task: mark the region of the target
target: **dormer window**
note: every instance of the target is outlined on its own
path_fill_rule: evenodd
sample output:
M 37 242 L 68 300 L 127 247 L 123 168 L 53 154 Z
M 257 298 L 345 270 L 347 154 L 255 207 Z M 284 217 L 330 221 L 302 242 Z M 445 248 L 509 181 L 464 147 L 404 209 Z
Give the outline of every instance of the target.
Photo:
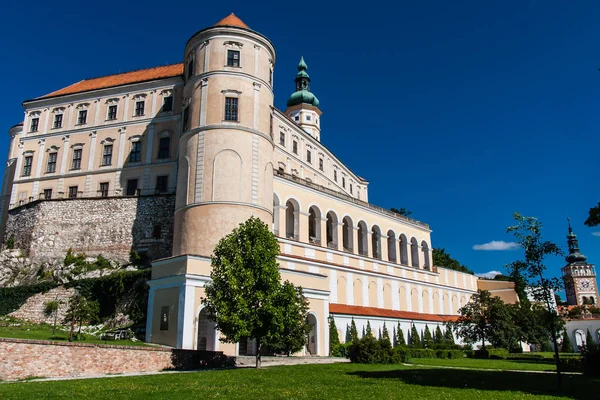
M 227 50 L 227 66 L 236 67 L 240 67 L 240 52 L 236 50 Z
M 311 116 L 310 115 L 306 115 L 306 119 L 307 121 L 311 121 Z
M 297 123 L 299 120 L 299 115 L 296 115 L 294 118 L 294 119 Z

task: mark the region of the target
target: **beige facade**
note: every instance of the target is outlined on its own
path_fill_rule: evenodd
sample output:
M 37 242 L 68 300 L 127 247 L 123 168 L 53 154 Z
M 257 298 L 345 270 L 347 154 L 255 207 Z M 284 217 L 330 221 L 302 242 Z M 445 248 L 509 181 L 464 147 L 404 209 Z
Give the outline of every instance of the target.
M 408 332 L 412 323 L 432 328 L 453 317 L 478 289 L 477 277 L 433 265 L 430 226 L 368 203 L 368 182 L 354 173 L 320 142 L 322 113 L 309 89 L 304 60 L 297 76 L 297 93 L 302 101 L 290 105 L 284 112 L 274 108 L 272 78 L 277 55 L 271 42 L 232 15 L 194 35 L 186 44 L 182 64 L 85 81 L 41 98 L 25 102 L 25 122 L 11 130 L 10 160 L 14 176 L 5 180 L 4 190 L 10 190 L 10 208 L 44 195 L 46 189 L 52 189 L 51 196 L 67 197 L 74 186 L 78 196 L 99 196 L 102 183 L 108 183 L 108 196 L 129 195 L 132 180 L 138 179 L 136 188 L 144 195 L 159 191 L 158 177 L 168 176 L 168 190 L 176 192 L 172 257 L 154 261 L 149 296 L 147 339 L 152 342 L 187 349 L 221 350 L 229 354 L 253 354 L 252 342 L 223 344 L 201 305 L 205 285 L 210 279 L 210 256 L 218 240 L 253 215 L 271 226 L 281 245 L 279 260 L 282 278 L 302 287 L 310 303 L 309 321 L 313 327 L 304 353 L 324 356 L 329 354 L 328 318 L 333 316 L 342 334 L 353 317 L 360 326 L 369 320 L 376 326 L 400 324 Z M 105 166 L 107 145 L 112 151 L 112 161 Z M 78 120 L 81 110 L 88 110 L 85 124 Z M 49 164 L 57 163 L 53 173 Z

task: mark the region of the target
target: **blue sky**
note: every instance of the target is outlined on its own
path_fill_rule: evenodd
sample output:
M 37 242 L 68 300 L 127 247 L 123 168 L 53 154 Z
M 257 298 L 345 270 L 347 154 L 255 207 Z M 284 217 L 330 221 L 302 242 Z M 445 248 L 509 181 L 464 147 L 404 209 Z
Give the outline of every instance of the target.
M 433 247 L 442 247 L 476 272 L 502 270 L 505 264 L 521 256 L 520 251 L 475 251 L 473 245 L 512 240 L 504 233 L 515 211 L 542 219 L 547 237 L 566 247 L 566 217 L 570 215 L 584 254 L 600 263 L 600 237 L 583 225 L 588 209 L 600 200 L 600 190 L 597 185 L 600 114 L 600 55 L 598 43 L 600 2 L 594 1 L 563 2 L 555 1 L 476 1 L 370 2 L 357 7 L 350 3 L 270 2 L 250 1 L 220 3 L 137 1 L 114 3 L 64 1 L 58 6 L 39 0 L 32 2 L 12 2 L 3 8 L 3 20 L 0 25 L 1 77 L 5 95 L 0 98 L 0 125 L 5 130 L 22 120 L 21 101 L 56 90 L 81 79 L 181 61 L 185 43 L 194 32 L 212 24 L 232 12 L 274 42 L 277 52 L 275 75 L 276 106 L 283 108 L 294 87 L 293 79 L 300 54 L 304 54 L 312 80 L 312 91 L 319 97 L 322 111 L 322 142 L 359 174 L 370 181 L 370 201 L 384 207 L 408 207 L 416 218 L 431 224 Z M 549 260 L 550 272 L 558 275 L 563 259 Z M 6 154 L 8 134 L 0 143 L 0 153 Z

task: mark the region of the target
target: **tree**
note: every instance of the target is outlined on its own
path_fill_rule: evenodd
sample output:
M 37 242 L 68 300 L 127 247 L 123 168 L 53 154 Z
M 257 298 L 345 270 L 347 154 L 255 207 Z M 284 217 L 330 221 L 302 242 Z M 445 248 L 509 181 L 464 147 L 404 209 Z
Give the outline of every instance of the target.
M 354 320 L 352 317 L 350 329 L 349 331 L 350 333 L 350 341 L 353 342 L 358 340 L 358 333 L 356 325 Z
M 391 208 L 390 211 L 394 212 L 394 213 L 409 217 L 412 213 L 411 211 L 403 207 L 399 209 L 393 208 Z
M 397 344 L 400 345 L 406 345 L 406 343 L 403 332 L 400 322 L 398 322 L 397 335 Z
M 234 343 L 246 338 L 254 339 L 257 347 L 256 365 L 259 369 L 261 362 L 261 351 L 264 346 L 279 346 L 282 342 L 282 337 L 294 322 L 297 326 L 303 326 L 307 317 L 301 313 L 302 305 L 285 303 L 301 301 L 302 296 L 301 289 L 295 288 L 292 293 L 292 284 L 281 284 L 278 264 L 276 258 L 279 253 L 279 243 L 266 224 L 257 218 L 251 217 L 218 242 L 211 259 L 212 268 L 211 281 L 205 285 L 206 298 L 202 300 L 212 320 L 216 323 L 216 328 L 222 333 L 221 342 Z M 284 315 L 290 310 L 295 310 L 291 316 Z
M 447 326 L 444 335 L 444 341 L 447 345 L 451 346 L 455 345 L 455 340 L 453 335 L 451 326 Z
M 365 334 L 366 335 L 368 335 L 373 336 L 371 327 L 370 322 L 371 321 L 367 321 L 366 329 Z
M 434 343 L 439 345 L 443 344 L 444 340 L 444 336 L 439 325 L 436 328 L 434 336 Z
M 384 321 L 383 328 L 383 333 L 382 331 L 381 339 L 385 341 L 391 345 L 391 342 L 388 330 Z
M 422 347 L 421 343 L 420 336 L 414 324 L 412 324 L 412 326 L 410 334 L 410 346 L 415 348 L 419 348 Z
M 71 331 L 69 336 L 69 340 L 72 340 L 74 327 L 77 323 L 79 332 L 81 332 L 81 328 L 84 322 L 88 323 L 98 321 L 99 305 L 98 301 L 93 300 L 81 295 L 77 292 L 69 301 L 67 310 L 65 314 L 64 321 L 66 323 L 71 322 Z
M 567 332 L 568 331 L 564 330 L 562 336 L 562 342 L 560 352 L 567 353 L 572 353 L 573 351 L 573 347 Z
M 600 201 L 597 206 L 590 208 L 588 217 L 584 223 L 586 226 L 590 227 L 594 227 L 600 225 Z
M 507 341 L 507 337 L 516 335 L 514 325 L 508 308 L 499 297 L 492 296 L 490 292 L 485 290 L 478 290 L 478 292 L 471 297 L 469 303 L 459 309 L 459 317 L 452 325 L 455 332 L 467 343 L 471 344 L 482 341 L 482 349 L 485 349 L 486 341 L 490 341 L 495 346 L 505 345 Z
M 275 306 L 280 308 L 283 321 L 283 331 L 278 335 L 268 344 L 271 349 L 276 352 L 281 352 L 289 356 L 293 353 L 302 349 L 307 344 L 307 337 L 310 331 L 311 327 L 307 320 L 308 314 L 309 303 L 302 293 L 302 288 L 295 286 L 286 280 L 280 290 Z M 337 329 L 334 329 L 335 334 L 337 338 Z
M 333 317 L 329 316 L 329 330 L 330 352 L 330 357 L 332 354 L 333 347 L 340 344 L 340 340 L 336 325 Z
M 474 274 L 471 270 L 452 257 L 446 252 L 444 248 L 440 249 L 434 248 L 432 252 L 433 265 L 471 274 Z
M 592 336 L 590 332 L 589 327 L 587 330 L 586 337 L 586 341 L 585 345 L 588 350 L 595 350 L 596 346 L 596 345 Z
M 545 260 L 546 256 L 558 256 L 563 254 L 556 244 L 543 239 L 542 232 L 543 225 L 536 218 L 523 216 L 518 213 L 514 213 L 513 217 L 518 224 L 507 227 L 507 233 L 512 233 L 518 244 L 525 250 L 524 259 L 515 261 L 506 266 L 511 276 L 519 276 L 535 300 L 543 303 L 548 311 L 547 325 L 554 345 L 557 376 L 557 388 L 561 390 L 561 376 L 560 361 L 558 349 L 558 337 L 560 330 L 560 318 L 552 305 L 554 292 L 560 289 L 563 283 L 557 278 L 547 278 L 543 276 L 546 270 Z
M 426 324 L 423 336 L 423 347 L 427 348 L 431 348 L 432 347 L 434 342 L 429 328 L 427 324 Z

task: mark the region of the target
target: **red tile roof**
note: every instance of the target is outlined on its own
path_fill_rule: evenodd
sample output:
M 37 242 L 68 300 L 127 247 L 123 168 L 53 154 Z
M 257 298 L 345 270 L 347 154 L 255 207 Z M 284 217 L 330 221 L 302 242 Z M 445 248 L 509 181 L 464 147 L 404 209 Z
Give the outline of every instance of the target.
M 424 321 L 444 322 L 456 320 L 457 316 L 452 316 L 436 314 L 429 314 L 414 312 L 394 310 L 384 309 L 372 307 L 353 306 L 340 304 L 335 304 L 331 303 L 329 306 L 329 312 L 335 314 L 344 314 L 379 317 L 387 317 L 397 319 L 419 320 Z
M 83 80 L 61 89 L 41 97 L 40 99 L 83 92 L 100 89 L 142 82 L 171 77 L 175 77 L 183 74 L 183 63 L 164 66 L 160 66 L 117 74 Z
M 231 26 L 243 28 L 248 29 L 250 29 L 247 25 L 236 16 L 232 13 L 231 14 L 221 20 L 214 25 L 215 26 Z

